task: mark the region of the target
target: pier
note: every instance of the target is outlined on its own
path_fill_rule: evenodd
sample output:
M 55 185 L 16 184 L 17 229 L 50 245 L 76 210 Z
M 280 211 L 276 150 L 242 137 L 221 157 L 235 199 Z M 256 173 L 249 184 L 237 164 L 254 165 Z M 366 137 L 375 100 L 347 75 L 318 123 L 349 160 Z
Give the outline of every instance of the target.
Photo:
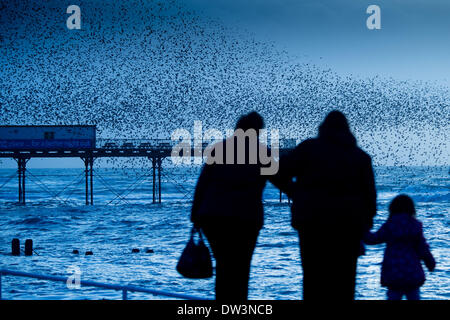
M 0 158 L 8 158 L 13 159 L 17 162 L 18 184 L 18 201 L 21 205 L 26 203 L 26 185 L 27 163 L 34 158 L 79 158 L 84 162 L 85 205 L 94 205 L 93 171 L 95 160 L 101 158 L 128 158 L 139 157 L 149 159 L 151 164 L 152 186 L 152 203 L 161 203 L 162 196 L 161 193 L 161 172 L 163 160 L 171 156 L 172 148 L 175 142 L 165 139 L 97 139 L 95 147 L 90 149 L 82 148 L 66 148 L 20 149 L 15 148 L 10 150 L 4 149 L 0 149 Z M 293 148 L 292 141 L 288 140 L 280 140 L 280 155 Z M 199 156 L 192 148 L 191 153 L 192 157 Z M 207 144 L 202 144 L 202 151 L 206 148 Z M 280 203 L 282 200 L 282 196 L 280 191 Z

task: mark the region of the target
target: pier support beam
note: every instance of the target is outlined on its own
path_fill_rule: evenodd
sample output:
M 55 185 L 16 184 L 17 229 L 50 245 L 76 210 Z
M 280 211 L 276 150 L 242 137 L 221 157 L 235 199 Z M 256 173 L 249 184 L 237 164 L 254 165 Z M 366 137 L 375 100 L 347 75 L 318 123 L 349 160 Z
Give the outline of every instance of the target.
M 156 201 L 156 166 L 156 159 L 154 158 L 152 158 L 152 190 L 153 192 L 152 203 L 155 203 Z
M 88 164 L 88 160 L 89 159 L 85 158 L 81 160 L 83 160 L 85 165 L 85 204 L 88 205 L 89 205 L 89 200 L 88 196 L 89 188 L 89 173 Z
M 153 192 L 152 203 L 161 203 L 161 176 L 162 158 L 160 157 L 151 157 L 153 158 L 149 158 L 152 162 L 152 190 Z
M 282 202 L 282 192 L 280 189 L 280 199 L 279 200 L 281 204 Z M 287 196 L 288 203 L 290 206 L 291 202 L 291 198 L 290 200 L 289 196 Z
M 160 158 L 159 157 L 157 161 L 158 163 L 158 202 L 161 203 L 161 169 L 162 159 Z
M 92 205 L 94 204 L 93 191 L 93 164 L 94 160 L 92 156 L 89 160 L 90 170 L 90 204 Z
M 16 160 L 18 164 L 18 202 L 21 203 L 22 203 L 22 171 L 21 160 L 20 158 Z
M 93 161 L 94 161 L 93 157 L 86 157 L 82 159 L 85 165 L 85 204 L 88 205 L 93 205 Z
M 18 165 L 18 202 L 22 204 L 25 204 L 26 194 L 25 190 L 26 174 L 26 164 L 29 159 L 25 158 L 15 158 L 16 161 Z
M 26 159 L 22 159 L 22 191 L 23 195 L 22 196 L 22 203 L 25 204 L 26 200 L 26 187 L 25 189 L 26 181 L 26 164 L 28 160 Z

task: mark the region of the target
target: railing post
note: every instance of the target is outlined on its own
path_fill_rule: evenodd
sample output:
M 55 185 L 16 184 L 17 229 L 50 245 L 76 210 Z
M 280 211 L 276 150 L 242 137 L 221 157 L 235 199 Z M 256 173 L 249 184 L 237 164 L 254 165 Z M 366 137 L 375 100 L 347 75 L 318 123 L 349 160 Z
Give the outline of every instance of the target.
M 127 291 L 128 290 L 124 289 L 122 291 L 122 300 L 127 300 Z

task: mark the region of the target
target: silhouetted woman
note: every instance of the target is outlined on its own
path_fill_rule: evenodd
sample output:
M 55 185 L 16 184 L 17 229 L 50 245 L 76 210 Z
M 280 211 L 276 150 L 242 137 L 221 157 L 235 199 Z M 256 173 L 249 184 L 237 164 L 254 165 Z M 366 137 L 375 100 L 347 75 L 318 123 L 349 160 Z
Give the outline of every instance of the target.
M 193 202 L 191 219 L 197 227 L 201 228 L 210 243 L 216 262 L 216 300 L 247 300 L 248 286 L 251 259 L 260 229 L 263 225 L 263 216 L 262 195 L 268 176 L 262 175 L 260 170 L 262 166 L 258 161 L 254 164 L 249 160 L 251 156 L 256 156 L 250 147 L 251 139 L 246 140 L 245 147 L 244 164 L 237 164 L 237 158 L 239 154 L 236 131 L 234 136 L 214 145 L 211 153 L 219 163 L 219 158 L 223 159 L 222 163 L 205 164 L 203 168 L 197 184 Z M 263 120 L 259 113 L 253 112 L 241 117 L 238 122 L 236 128 L 245 131 L 254 129 L 256 133 L 265 126 Z M 234 155 L 228 157 L 228 165 L 226 161 L 226 143 L 234 138 Z M 258 148 L 262 147 L 255 138 L 252 142 L 257 144 Z M 222 156 L 219 151 L 223 151 Z
M 338 111 L 331 111 L 320 126 L 318 137 L 304 141 L 289 154 L 281 159 L 278 178 L 282 181 L 289 196 L 293 199 L 292 212 L 292 226 L 298 230 L 303 274 L 303 299 L 353 299 L 354 295 L 357 259 L 362 250 L 362 236 L 372 227 L 372 219 L 376 212 L 376 193 L 371 158 L 358 147 L 344 115 Z

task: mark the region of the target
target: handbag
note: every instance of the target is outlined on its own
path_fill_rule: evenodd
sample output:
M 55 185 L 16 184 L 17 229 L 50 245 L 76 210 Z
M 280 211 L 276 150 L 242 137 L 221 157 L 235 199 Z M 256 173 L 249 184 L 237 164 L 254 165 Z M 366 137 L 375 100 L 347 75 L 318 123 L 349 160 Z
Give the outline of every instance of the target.
M 192 227 L 191 232 L 190 239 L 187 244 L 182 253 L 176 267 L 177 271 L 186 278 L 199 279 L 209 278 L 213 276 L 213 271 L 211 257 L 210 252 L 208 248 L 205 244 L 203 238 L 201 230 L 195 227 Z M 199 236 L 198 244 L 194 242 L 194 237 L 197 232 Z

